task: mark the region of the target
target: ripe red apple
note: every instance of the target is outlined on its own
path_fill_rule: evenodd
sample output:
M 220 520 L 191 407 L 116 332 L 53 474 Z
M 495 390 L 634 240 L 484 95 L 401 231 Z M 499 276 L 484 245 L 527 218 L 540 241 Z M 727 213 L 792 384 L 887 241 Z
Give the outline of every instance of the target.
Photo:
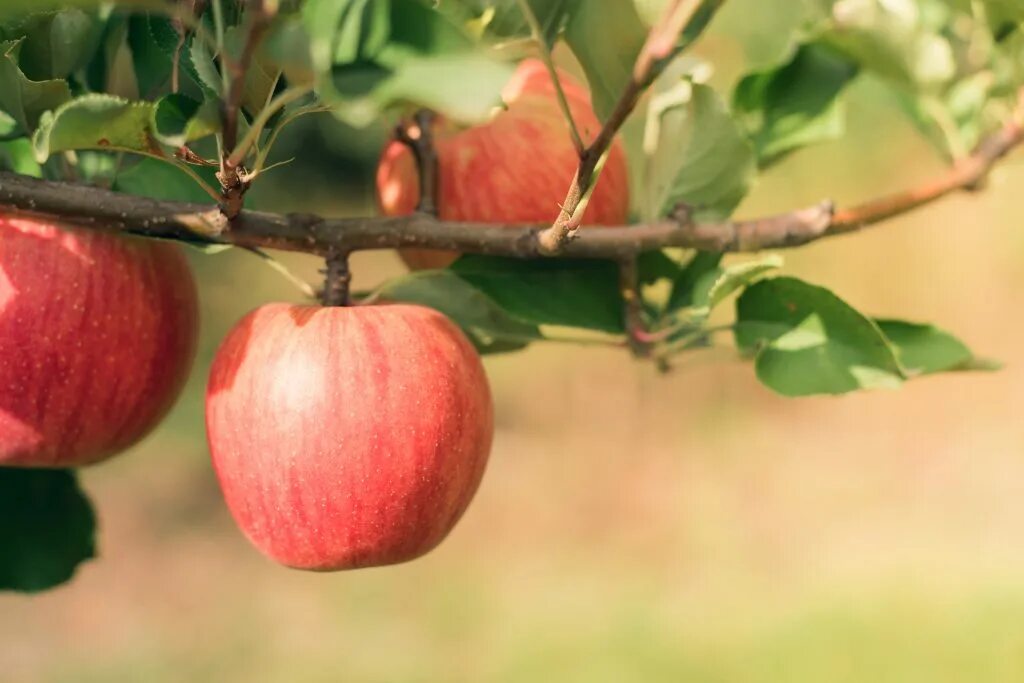
M 69 467 L 91 464 L 121 451 L 147 434 L 168 411 L 186 380 L 194 356 L 198 324 L 196 287 L 182 252 L 174 245 L 0 215 L 0 465 Z
M 434 310 L 412 305 L 322 307 L 273 304 L 259 308 L 242 320 L 225 339 L 214 360 L 207 391 L 206 423 L 211 456 L 226 502 L 238 525 L 254 545 L 272 559 L 295 568 L 324 571 L 399 563 L 425 554 L 443 540 L 466 509 L 483 475 L 493 435 L 493 411 L 487 380 L 476 352 L 455 325 Z
M 579 161 L 557 100 L 555 87 L 545 66 L 537 58 L 522 61 L 501 95 L 508 107 L 484 124 L 461 130 L 442 120 L 433 131 L 439 166 L 438 215 L 445 220 L 496 223 L 551 223 L 558 214 Z M 395 140 L 385 148 L 376 173 L 377 199 L 380 211 L 387 216 L 411 214 L 419 202 L 420 189 L 414 156 L 407 146 Z M 621 144 L 614 142 L 584 216 L 586 225 L 619 225 L 627 223 L 629 206 L 628 170 Z M 587 143 L 600 131 L 600 123 L 593 110 L 587 90 L 567 74 L 560 72 L 559 78 L 580 133 Z M 411 268 L 444 268 L 457 257 L 451 252 L 424 250 L 402 250 L 401 255 Z

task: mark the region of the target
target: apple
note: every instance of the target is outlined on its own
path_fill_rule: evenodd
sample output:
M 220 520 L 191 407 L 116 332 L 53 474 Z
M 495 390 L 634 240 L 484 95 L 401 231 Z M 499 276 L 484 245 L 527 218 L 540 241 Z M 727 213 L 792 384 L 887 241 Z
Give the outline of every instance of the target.
M 270 304 L 254 310 L 232 330 L 216 354 L 207 388 L 206 423 L 211 458 L 228 507 L 241 530 L 260 551 L 281 564 L 300 569 L 327 571 L 398 563 L 423 555 L 442 541 L 462 515 L 479 485 L 489 454 L 493 431 L 493 409 L 486 376 L 475 350 L 457 327 L 435 310 L 411 305 L 328 307 Z
M 557 216 L 579 162 L 547 68 L 538 59 L 523 60 L 501 94 L 507 106 L 486 123 L 461 130 L 441 119 L 433 132 L 439 167 L 437 209 L 442 220 L 496 223 L 552 223 Z M 414 155 L 405 144 L 394 140 L 385 147 L 376 172 L 377 206 L 384 215 L 405 215 L 415 211 L 421 190 Z M 622 146 L 615 140 L 592 195 L 583 220 L 589 225 L 621 225 L 627 223 L 629 207 L 628 171 Z M 585 142 L 593 140 L 601 125 L 593 110 L 587 90 L 566 73 L 558 74 L 574 119 Z M 412 269 L 446 267 L 458 256 L 450 252 L 412 249 L 399 252 Z
M 184 385 L 195 353 L 198 324 L 197 291 L 182 251 L 173 244 L 73 228 L 66 225 L 0 215 L 0 465 L 43 467 L 74 467 L 95 463 L 129 447 L 149 432 L 166 414 Z

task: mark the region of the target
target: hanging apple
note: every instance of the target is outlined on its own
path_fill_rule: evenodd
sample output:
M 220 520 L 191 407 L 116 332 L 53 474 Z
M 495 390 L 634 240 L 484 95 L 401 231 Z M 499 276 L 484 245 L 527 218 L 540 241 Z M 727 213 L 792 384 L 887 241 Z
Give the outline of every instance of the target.
M 314 570 L 337 570 L 402 562 L 424 554 L 441 542 L 460 518 L 478 487 L 491 447 L 494 413 L 486 377 L 476 352 L 458 328 L 435 310 L 409 305 L 324 307 L 272 304 L 253 311 L 234 328 L 217 352 L 208 383 L 206 417 L 211 458 L 229 509 L 245 535 L 263 553 L 286 566 Z

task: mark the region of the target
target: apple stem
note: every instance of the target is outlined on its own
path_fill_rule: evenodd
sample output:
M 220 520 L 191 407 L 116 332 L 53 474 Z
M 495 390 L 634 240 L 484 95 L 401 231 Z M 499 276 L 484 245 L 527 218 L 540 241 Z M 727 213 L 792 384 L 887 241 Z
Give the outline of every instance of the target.
M 427 109 L 420 109 L 414 116 L 415 125 L 401 124 L 396 130 L 396 139 L 406 145 L 412 152 L 416 161 L 420 187 L 420 193 L 416 209 L 420 213 L 437 217 L 438 175 L 438 158 L 433 139 L 433 125 L 437 114 Z
M 330 248 L 326 257 L 326 268 L 322 271 L 325 275 L 325 282 L 322 294 L 322 302 L 324 306 L 347 306 L 351 304 L 349 291 L 352 277 L 348 259 L 351 251 Z

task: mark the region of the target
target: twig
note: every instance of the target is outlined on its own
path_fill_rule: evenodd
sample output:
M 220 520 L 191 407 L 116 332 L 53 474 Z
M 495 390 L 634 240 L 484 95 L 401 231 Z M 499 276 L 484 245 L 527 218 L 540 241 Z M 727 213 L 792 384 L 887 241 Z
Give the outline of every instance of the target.
M 649 356 L 652 350 L 650 334 L 643 312 L 643 299 L 641 295 L 637 262 L 635 254 L 620 260 L 619 264 L 620 282 L 620 290 L 623 298 L 624 322 L 629 346 L 635 356 L 639 358 L 645 358 Z
M 222 135 L 222 148 L 221 167 L 218 177 L 222 186 L 222 210 L 229 219 L 233 219 L 242 209 L 244 194 L 250 185 L 240 172 L 240 160 L 236 159 L 234 153 L 237 143 L 240 112 L 248 72 L 257 49 L 270 26 L 271 17 L 265 0 L 253 0 L 251 4 L 249 25 L 246 40 L 238 61 L 227 60 L 225 50 L 222 46 L 222 67 L 228 82 L 226 95 L 221 104 Z M 219 2 L 214 2 L 214 8 L 219 7 Z M 223 42 L 218 29 L 219 42 Z
M 400 124 L 395 131 L 396 138 L 409 148 L 415 158 L 420 189 L 416 210 L 421 213 L 436 216 L 438 207 L 439 175 L 439 161 L 433 139 L 433 125 L 436 115 L 429 110 L 421 109 L 414 115 L 415 125 Z
M 543 254 L 554 255 L 564 248 L 565 244 L 574 238 L 583 218 L 583 211 L 579 210 L 581 201 L 596 182 L 600 172 L 599 164 L 609 151 L 617 133 L 636 106 L 640 98 L 662 69 L 685 28 L 701 6 L 701 0 L 673 0 L 666 8 L 661 18 L 652 28 L 638 56 L 631 76 L 611 113 L 594 140 L 580 155 L 580 162 L 558 216 L 552 225 L 540 235 L 539 240 Z
M 205 205 L 163 201 L 117 193 L 83 185 L 47 181 L 10 173 L 0 173 L 0 210 L 57 219 L 87 228 L 204 243 L 223 243 L 326 255 L 332 248 L 343 251 L 415 247 L 533 259 L 546 255 L 540 241 L 544 226 L 442 221 L 421 211 L 409 216 L 329 219 L 309 214 L 276 214 L 243 210 L 231 223 L 219 210 Z M 981 143 L 972 154 L 938 178 L 909 190 L 836 212 L 830 201 L 766 218 L 715 223 L 695 223 L 686 211 L 661 221 L 633 226 L 581 228 L 578 236 L 558 252 L 558 256 L 618 260 L 647 251 L 670 247 L 696 248 L 716 252 L 748 252 L 795 247 L 876 224 L 938 200 L 954 191 L 976 191 L 997 163 L 1024 140 L 1021 105 L 1015 117 Z
M 550 48 L 543 34 L 543 29 L 527 0 L 518 0 L 519 7 L 530 28 L 532 36 L 539 49 L 541 59 L 547 69 L 555 88 L 556 97 L 568 127 L 573 144 L 578 154 L 582 158 L 586 149 L 570 107 L 554 62 Z

